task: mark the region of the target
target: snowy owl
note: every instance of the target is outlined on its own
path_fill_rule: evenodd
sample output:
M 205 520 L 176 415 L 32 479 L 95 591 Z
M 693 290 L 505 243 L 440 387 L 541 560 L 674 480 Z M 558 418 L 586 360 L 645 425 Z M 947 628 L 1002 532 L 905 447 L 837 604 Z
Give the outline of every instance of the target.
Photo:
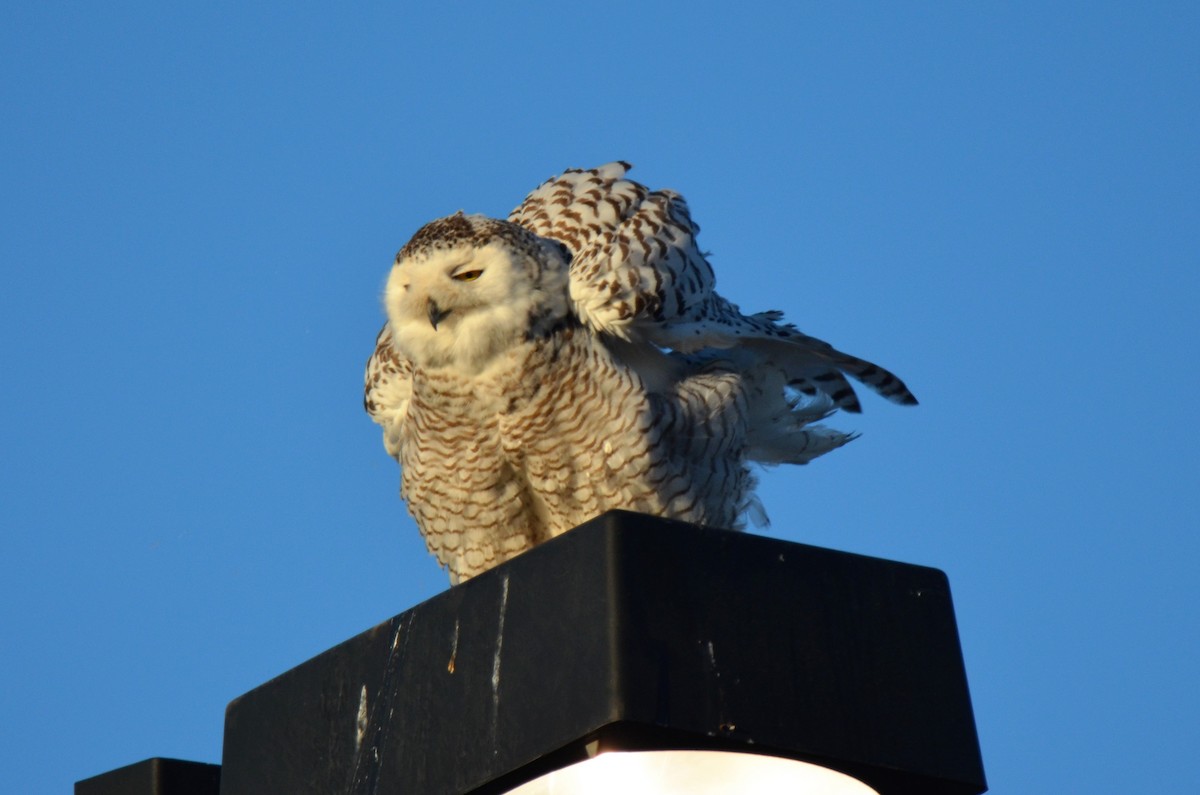
M 681 195 L 652 190 L 625 178 L 629 165 L 620 161 L 590 170 L 569 170 L 537 187 L 505 221 L 460 213 L 425 224 L 397 254 L 383 296 L 388 317 L 366 371 L 365 407 L 383 430 L 385 448 L 401 465 L 401 493 L 430 550 L 455 582 L 466 580 L 609 509 L 621 508 L 721 528 L 739 528 L 746 517 L 762 523 L 749 464 L 806 463 L 854 438 L 816 423 L 838 410 L 861 410 L 847 374 L 900 405 L 918 402 L 900 379 L 886 370 L 799 331 L 774 311 L 746 315 L 715 291 L 715 275 L 696 243 L 697 228 Z

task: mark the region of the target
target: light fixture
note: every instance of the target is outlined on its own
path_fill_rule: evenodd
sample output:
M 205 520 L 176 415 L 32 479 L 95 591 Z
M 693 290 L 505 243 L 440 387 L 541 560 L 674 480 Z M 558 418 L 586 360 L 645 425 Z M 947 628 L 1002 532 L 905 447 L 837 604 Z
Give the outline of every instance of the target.
M 807 793 L 814 795 L 975 795 L 987 791 L 948 585 L 943 573 L 933 569 L 617 511 L 599 517 L 327 651 L 232 701 L 227 710 L 219 795 L 368 795 L 585 795 L 589 793 Z M 151 795 L 141 791 L 104 791 L 104 795 Z
M 616 793 L 655 793 L 659 795 L 879 795 L 876 791 L 857 779 L 811 763 L 768 755 L 732 752 L 679 750 L 673 751 L 609 752 L 546 774 L 510 790 L 508 795 L 612 795 Z

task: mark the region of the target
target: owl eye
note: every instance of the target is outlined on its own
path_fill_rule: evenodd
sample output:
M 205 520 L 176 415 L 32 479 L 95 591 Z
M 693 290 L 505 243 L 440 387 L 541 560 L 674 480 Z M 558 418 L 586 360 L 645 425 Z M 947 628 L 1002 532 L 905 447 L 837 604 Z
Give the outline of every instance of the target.
M 453 274 L 451 278 L 460 281 L 473 281 L 479 278 L 482 273 L 482 270 L 468 270 Z

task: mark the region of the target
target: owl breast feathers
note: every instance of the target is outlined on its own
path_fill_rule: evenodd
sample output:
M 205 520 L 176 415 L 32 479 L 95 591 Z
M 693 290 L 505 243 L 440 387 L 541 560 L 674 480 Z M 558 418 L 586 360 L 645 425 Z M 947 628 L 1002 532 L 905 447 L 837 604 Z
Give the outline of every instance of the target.
M 848 375 L 899 404 L 917 401 L 896 375 L 784 324 L 778 311 L 746 315 L 716 292 L 714 273 L 695 243 L 698 230 L 681 195 L 651 190 L 624 177 L 630 165 L 618 162 L 590 170 L 571 170 L 538 186 L 505 221 L 460 213 L 424 225 L 398 253 L 384 293 L 388 318 L 366 370 L 366 411 L 383 427 L 385 448 L 401 465 L 401 492 L 430 550 L 458 583 L 612 508 L 621 508 L 723 528 L 740 528 L 745 517 L 765 522 L 755 497 L 751 462 L 804 464 L 854 438 L 816 423 L 838 410 L 861 410 Z

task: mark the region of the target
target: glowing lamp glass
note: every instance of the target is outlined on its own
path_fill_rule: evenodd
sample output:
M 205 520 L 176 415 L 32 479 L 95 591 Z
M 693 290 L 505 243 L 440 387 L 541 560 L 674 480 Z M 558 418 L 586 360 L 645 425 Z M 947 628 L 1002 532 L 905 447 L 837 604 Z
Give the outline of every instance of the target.
M 509 791 L 508 795 L 674 795 L 773 795 L 778 792 L 793 795 L 878 795 L 877 791 L 850 776 L 819 766 L 790 759 L 745 753 L 704 751 L 665 751 L 621 752 L 604 752 L 593 758 L 552 772 Z

